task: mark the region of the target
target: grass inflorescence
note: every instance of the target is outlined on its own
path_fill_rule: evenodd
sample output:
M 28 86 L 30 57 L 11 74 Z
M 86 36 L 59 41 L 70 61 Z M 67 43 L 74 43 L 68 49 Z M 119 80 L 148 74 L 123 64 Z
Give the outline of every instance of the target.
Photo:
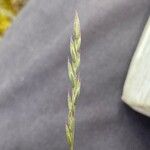
M 74 150 L 75 132 L 75 118 L 76 106 L 77 102 L 80 92 L 80 88 L 81 86 L 79 74 L 80 60 L 80 54 L 81 36 L 80 27 L 80 23 L 77 11 L 75 14 L 74 22 L 73 33 L 70 42 L 70 58 L 68 58 L 68 71 L 69 79 L 71 83 L 71 89 L 69 93 L 68 91 L 68 117 L 66 125 L 66 133 L 67 141 L 70 150 Z

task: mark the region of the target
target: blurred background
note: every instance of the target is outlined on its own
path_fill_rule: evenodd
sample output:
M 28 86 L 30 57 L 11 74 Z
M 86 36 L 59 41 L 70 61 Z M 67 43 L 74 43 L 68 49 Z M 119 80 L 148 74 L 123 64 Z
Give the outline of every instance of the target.
M 23 7 L 26 3 L 29 0 L 0 0 L 0 37 L 1 39 L 8 28 L 9 28 L 11 24 L 15 17 Z

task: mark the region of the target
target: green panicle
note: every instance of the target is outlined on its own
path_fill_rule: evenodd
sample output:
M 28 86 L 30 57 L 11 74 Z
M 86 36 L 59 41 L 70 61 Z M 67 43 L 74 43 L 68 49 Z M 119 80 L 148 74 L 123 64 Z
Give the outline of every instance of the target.
M 80 27 L 80 23 L 77 11 L 76 10 L 75 14 L 73 30 L 73 33 L 70 42 L 70 54 L 71 58 L 69 59 L 68 60 L 68 73 L 69 79 L 71 83 L 71 87 L 70 94 L 68 91 L 68 117 L 66 125 L 66 133 L 67 141 L 69 148 L 69 150 L 74 150 L 74 146 L 75 128 L 75 117 L 76 105 L 80 92 L 81 83 L 80 82 L 79 76 L 80 58 L 80 54 L 81 36 Z

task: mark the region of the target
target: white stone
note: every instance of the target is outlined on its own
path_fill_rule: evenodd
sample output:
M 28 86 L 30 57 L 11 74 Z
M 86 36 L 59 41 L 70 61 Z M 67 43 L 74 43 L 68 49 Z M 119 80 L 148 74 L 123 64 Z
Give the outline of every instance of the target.
M 138 112 L 150 117 L 150 16 L 146 25 L 140 40 L 134 55 L 131 62 L 127 76 L 125 82 L 123 90 L 122 99 L 122 100 L 132 108 Z

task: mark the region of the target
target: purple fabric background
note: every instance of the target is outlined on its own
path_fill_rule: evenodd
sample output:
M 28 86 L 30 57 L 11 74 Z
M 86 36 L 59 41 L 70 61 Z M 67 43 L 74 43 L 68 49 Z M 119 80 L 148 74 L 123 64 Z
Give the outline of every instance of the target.
M 69 83 L 67 73 L 67 58 L 69 54 L 69 39 L 72 32 L 72 25 L 74 17 L 74 10 L 77 9 L 80 17 L 82 33 L 81 60 L 81 80 L 82 84 L 81 93 L 77 108 L 76 140 L 75 145 L 75 150 L 148 150 L 150 147 L 150 119 L 143 116 L 133 111 L 121 102 L 121 98 L 122 90 L 127 71 L 134 52 L 142 31 L 150 12 L 150 0 L 54 0 L 31 0 L 16 19 L 4 38 L 0 45 L 0 150 L 68 150 L 65 135 L 65 125 L 67 113 L 67 91 L 69 87 Z

